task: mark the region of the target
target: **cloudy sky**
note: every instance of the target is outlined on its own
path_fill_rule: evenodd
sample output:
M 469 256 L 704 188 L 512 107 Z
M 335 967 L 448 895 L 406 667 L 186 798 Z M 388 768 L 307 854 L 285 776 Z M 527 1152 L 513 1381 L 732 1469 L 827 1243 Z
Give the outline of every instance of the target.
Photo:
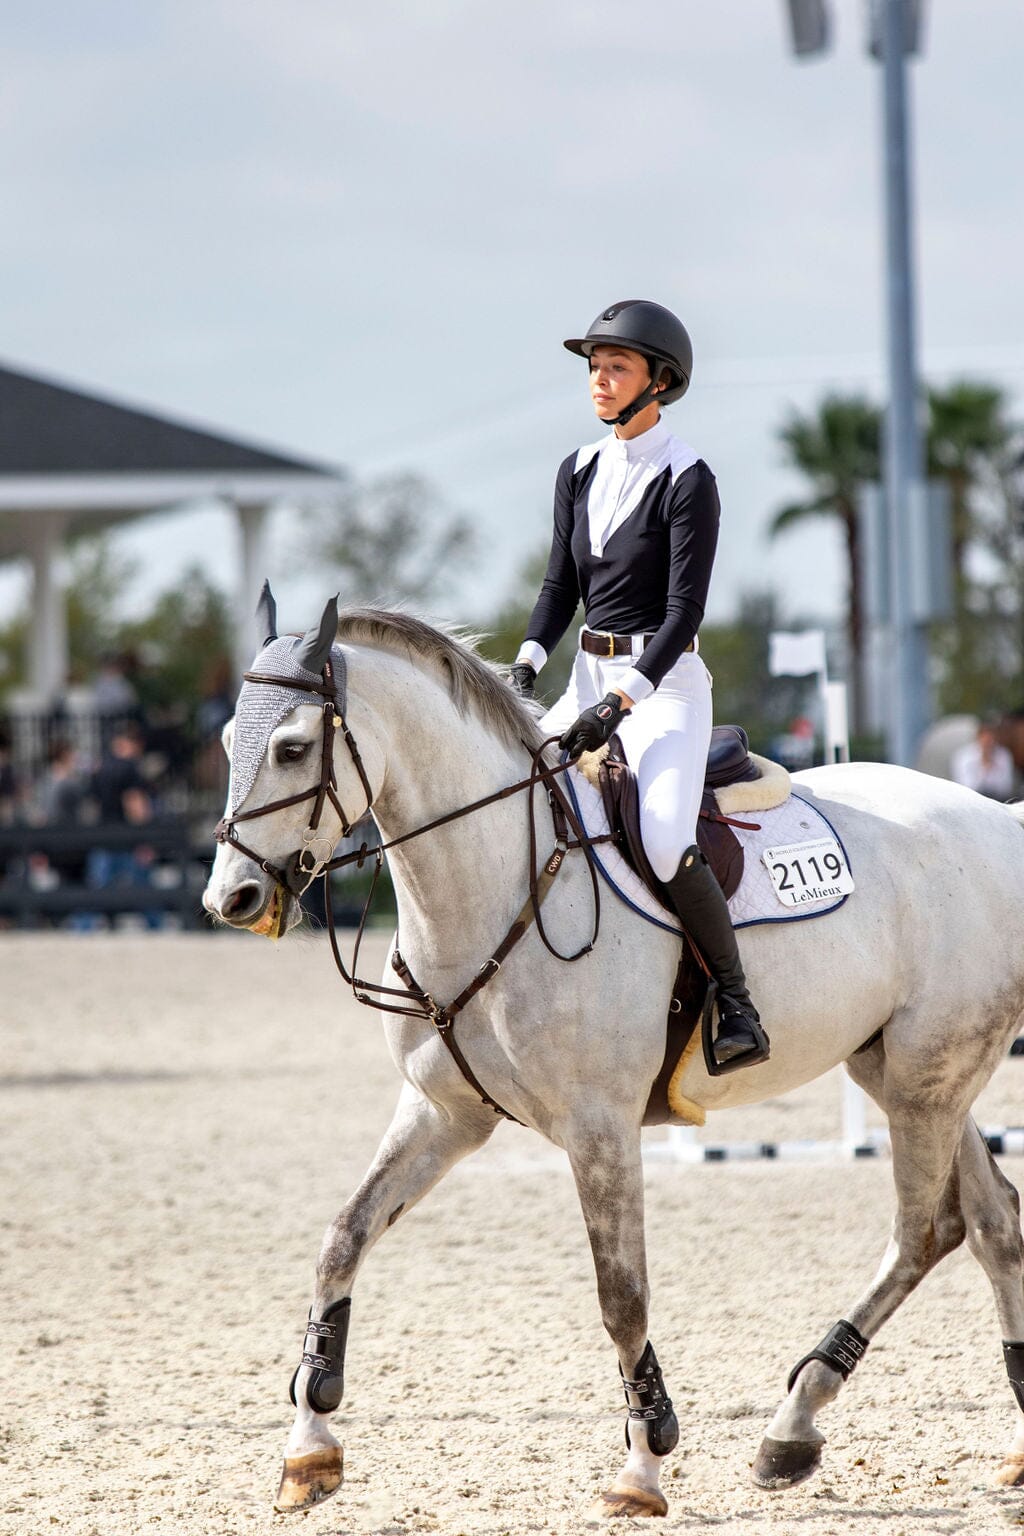
M 559 346 L 613 299 L 650 296 L 676 309 L 693 333 L 696 357 L 693 388 L 669 420 L 717 471 L 725 514 L 710 614 L 727 617 L 743 591 L 776 585 L 789 613 L 836 613 L 843 583 L 837 541 L 826 529 L 766 541 L 771 511 L 801 486 L 783 467 L 775 434 L 791 408 L 809 409 L 827 388 L 884 393 L 884 313 L 880 167 L 880 69 L 864 54 L 865 12 L 858 0 L 834 0 L 837 38 L 828 58 L 798 64 L 789 53 L 782 0 L 649 0 L 640 8 L 598 0 L 377 0 L 370 6 L 346 0 L 40 0 L 4 10 L 0 150 L 3 362 L 353 469 L 357 474 L 416 469 L 479 527 L 483 557 L 453 585 L 451 610 L 484 620 L 521 560 L 546 541 L 556 463 L 595 432 L 582 366 Z M 1024 218 L 1020 190 L 1024 10 L 1018 0 L 930 0 L 923 58 L 912 66 L 920 362 L 929 381 L 982 376 L 1002 383 L 1024 415 Z M 214 509 L 142 524 L 122 541 L 145 564 L 137 599 L 195 557 L 232 583 L 232 525 Z M 295 568 L 291 521 L 277 519 L 272 560 L 285 622 L 304 622 L 318 583 Z M 2 604 L 18 601 L 19 577 L 0 580 Z

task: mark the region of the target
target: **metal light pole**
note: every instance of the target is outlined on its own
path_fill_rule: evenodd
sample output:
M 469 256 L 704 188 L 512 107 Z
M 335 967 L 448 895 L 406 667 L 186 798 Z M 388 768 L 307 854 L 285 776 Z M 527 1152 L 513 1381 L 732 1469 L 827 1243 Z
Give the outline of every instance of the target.
M 922 447 L 918 411 L 913 284 L 909 158 L 906 95 L 907 0 L 878 0 L 876 11 L 883 75 L 889 395 L 884 460 L 890 560 L 894 675 L 891 755 L 901 764 L 912 765 L 929 717 L 926 637 L 923 625 L 915 620 L 912 598 L 913 562 L 912 519 L 922 515 L 924 494 Z
M 869 50 L 882 63 L 889 397 L 884 452 L 893 672 L 890 754 L 900 764 L 911 765 L 930 715 L 926 634 L 919 606 L 915 613 L 914 592 L 928 585 L 920 572 L 915 582 L 915 565 L 924 559 L 926 497 L 917 393 L 906 74 L 906 54 L 916 51 L 922 0 L 871 0 Z M 826 0 L 788 0 L 794 52 L 804 56 L 823 51 L 830 31 Z

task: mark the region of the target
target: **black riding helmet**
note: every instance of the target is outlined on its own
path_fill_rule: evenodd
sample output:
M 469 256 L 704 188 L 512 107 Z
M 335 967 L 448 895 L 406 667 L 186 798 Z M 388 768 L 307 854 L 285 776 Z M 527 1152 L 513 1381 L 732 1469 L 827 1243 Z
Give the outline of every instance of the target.
M 568 339 L 562 344 L 571 352 L 589 359 L 592 350 L 599 345 L 619 345 L 642 354 L 648 362 L 652 382 L 627 408 L 611 421 L 612 425 L 625 424 L 656 397 L 659 404 L 668 404 L 680 398 L 688 389 L 692 368 L 692 344 L 685 328 L 675 315 L 661 305 L 644 300 L 626 300 L 607 307 L 592 323 L 585 337 L 578 339 Z M 655 385 L 666 368 L 672 377 L 669 386 L 655 396 Z

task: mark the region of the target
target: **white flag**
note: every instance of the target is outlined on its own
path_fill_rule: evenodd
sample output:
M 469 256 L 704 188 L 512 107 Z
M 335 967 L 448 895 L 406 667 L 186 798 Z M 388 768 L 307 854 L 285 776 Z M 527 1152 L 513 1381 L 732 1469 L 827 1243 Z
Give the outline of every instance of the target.
M 825 636 L 823 630 L 808 630 L 794 633 L 774 632 L 770 633 L 769 670 L 772 676 L 787 675 L 800 676 L 815 672 L 826 673 Z

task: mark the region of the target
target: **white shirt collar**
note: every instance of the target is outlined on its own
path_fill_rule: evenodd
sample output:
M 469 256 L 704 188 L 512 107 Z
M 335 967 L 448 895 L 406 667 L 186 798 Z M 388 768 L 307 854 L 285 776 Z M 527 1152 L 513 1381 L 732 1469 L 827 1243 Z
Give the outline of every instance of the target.
M 612 432 L 610 439 L 606 439 L 606 446 L 612 446 L 615 452 L 627 458 L 631 463 L 654 458 L 667 442 L 670 436 L 669 430 L 660 416 L 655 424 L 645 432 L 631 439 L 620 439 Z

